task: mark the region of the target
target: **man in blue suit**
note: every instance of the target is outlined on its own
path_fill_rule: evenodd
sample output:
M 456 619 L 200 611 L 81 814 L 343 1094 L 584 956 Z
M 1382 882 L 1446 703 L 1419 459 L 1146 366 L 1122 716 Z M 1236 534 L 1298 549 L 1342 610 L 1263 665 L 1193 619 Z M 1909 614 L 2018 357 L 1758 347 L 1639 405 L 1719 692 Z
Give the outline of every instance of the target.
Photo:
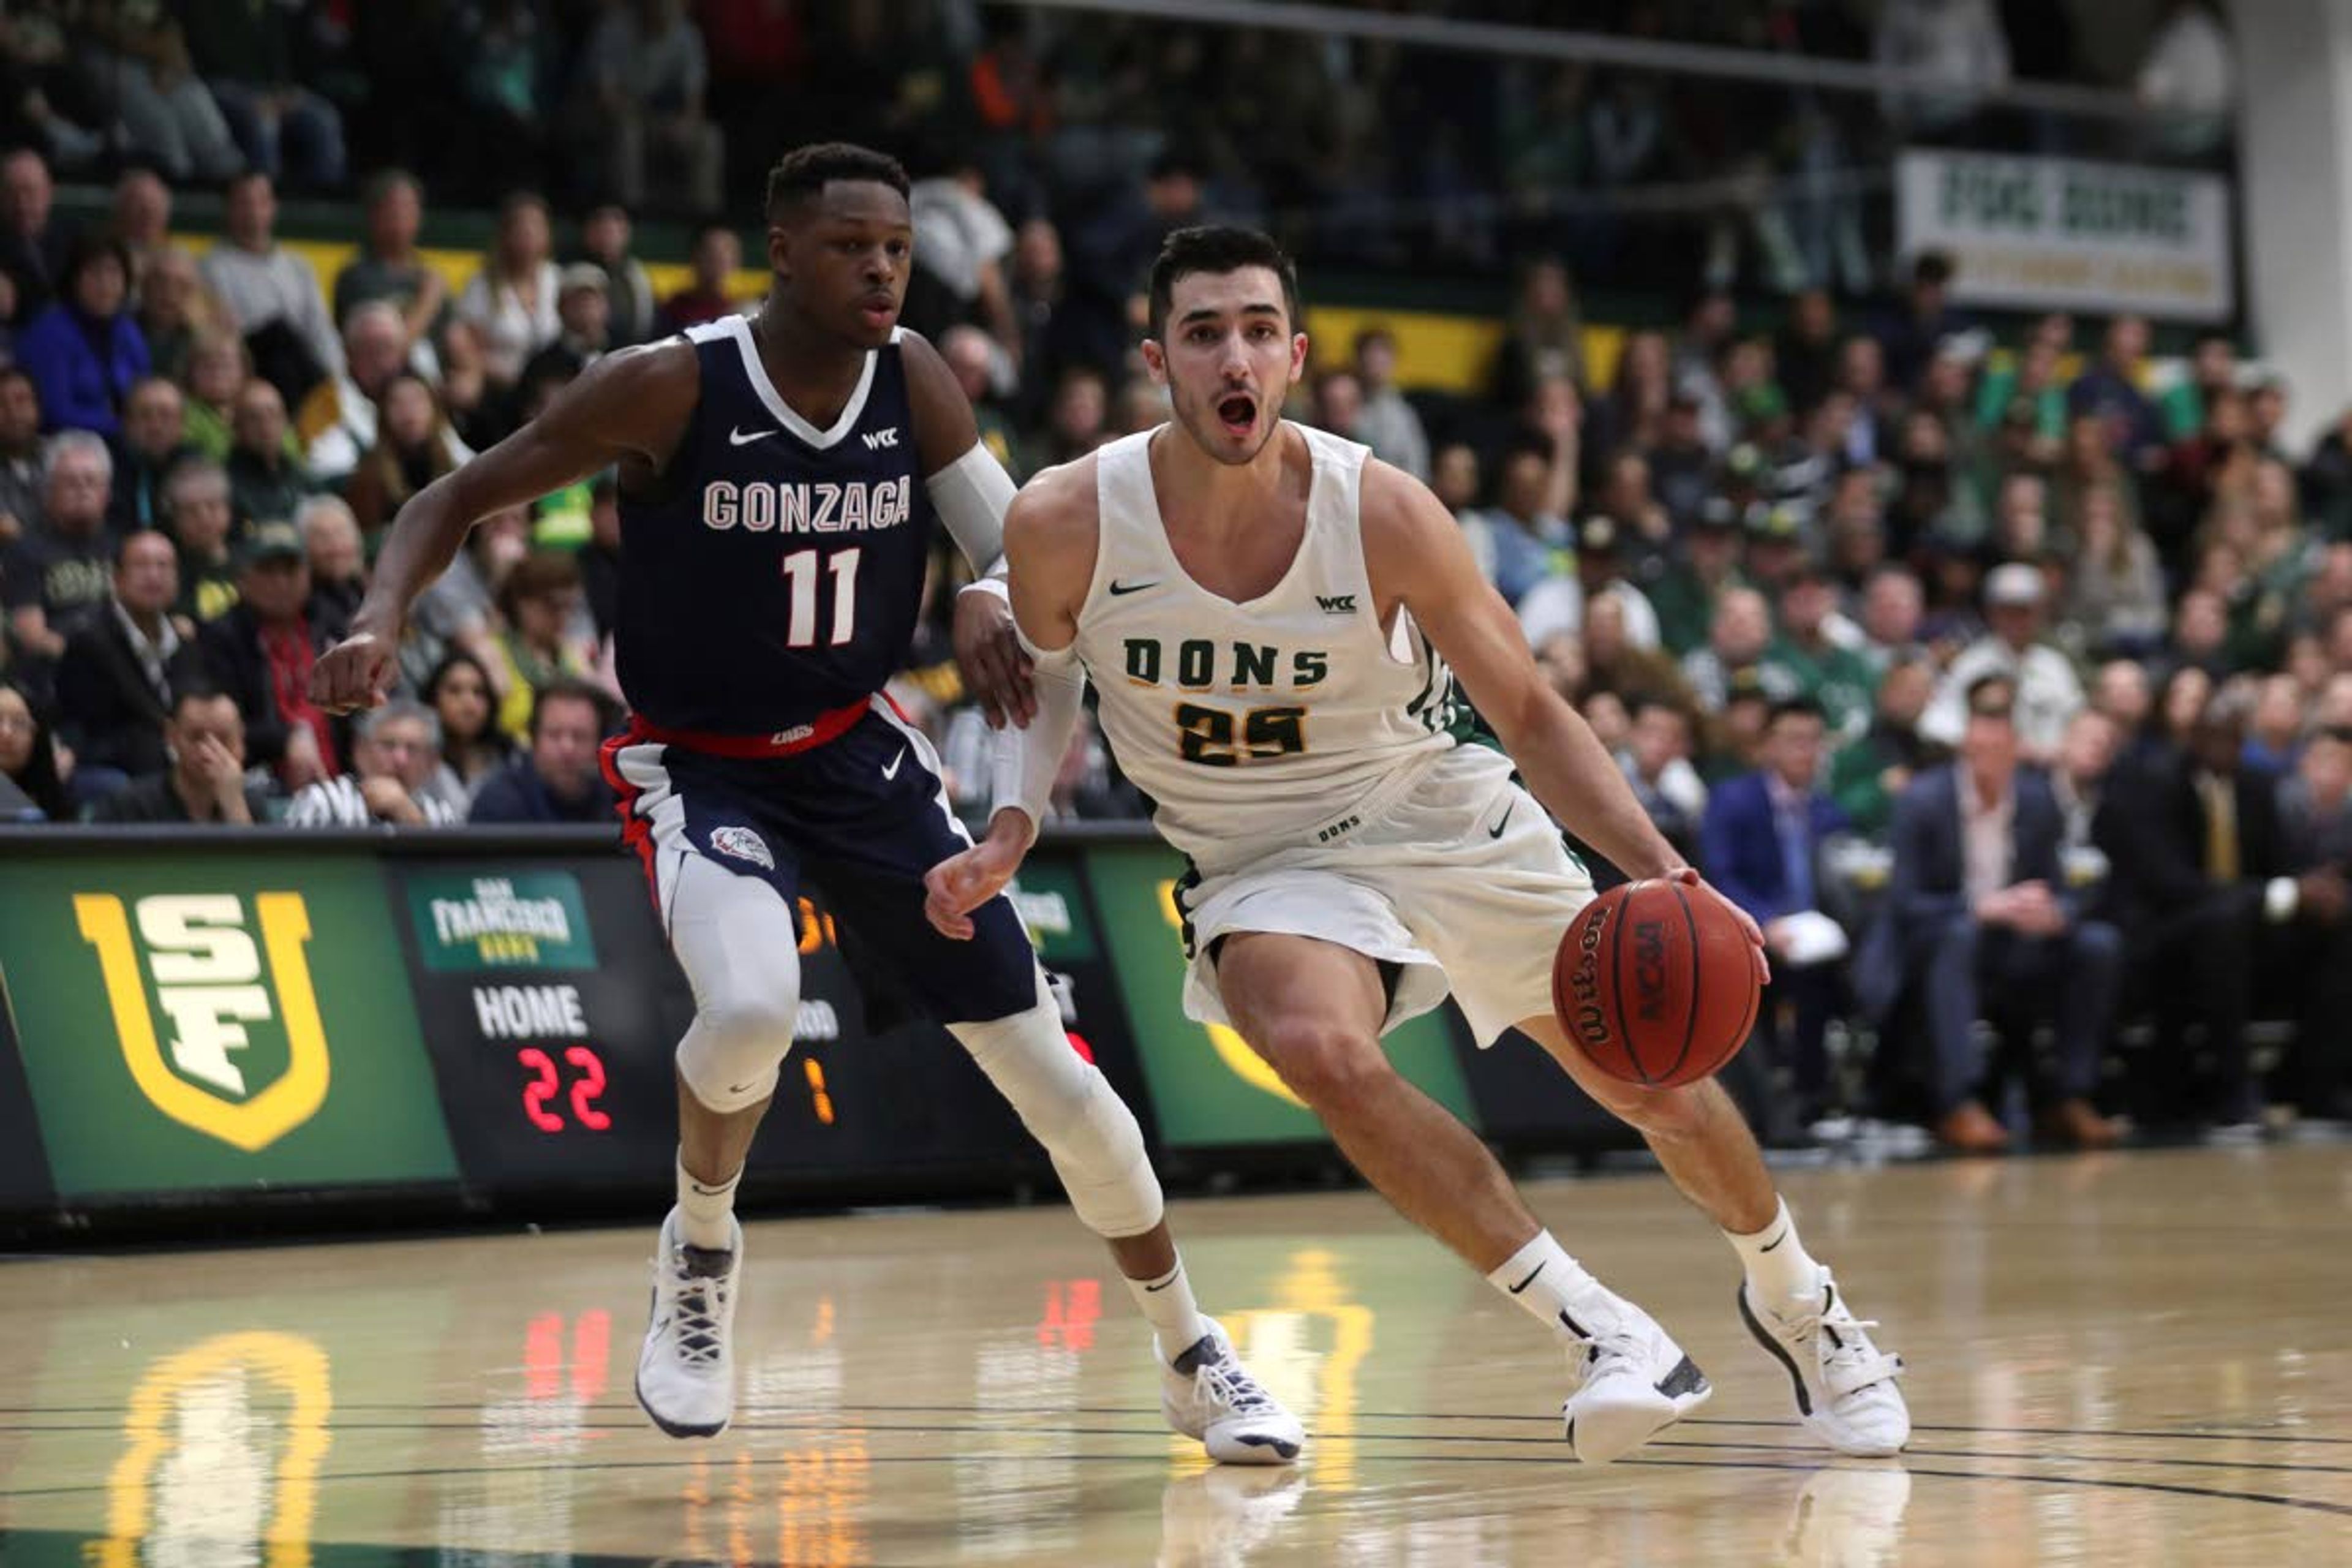
M 1843 954 L 1819 959 L 1792 917 L 1819 914 L 1820 846 L 1824 837 L 1847 826 L 1845 816 L 1821 789 L 1826 721 L 1819 703 L 1800 697 L 1777 703 L 1768 718 L 1760 771 L 1730 779 L 1710 795 L 1701 830 L 1700 864 L 1717 889 L 1756 920 L 1765 931 L 1774 975 L 1764 994 L 1758 1027 L 1769 1047 L 1773 1066 L 1788 1069 L 1795 1092 L 1794 1119 L 1801 1127 L 1824 1113 L 1829 1088 L 1825 1027 L 1843 992 Z
M 1898 801 L 1893 832 L 1894 862 L 1884 915 L 1861 961 L 1864 986 L 1889 1004 L 1916 986 L 1926 1016 L 1936 1132 L 1945 1145 L 1965 1152 L 1992 1152 L 2006 1146 L 2009 1135 L 1976 1096 L 1982 1068 L 1974 1052 L 1973 1025 L 1987 1016 L 2022 1035 L 2043 1019 L 2055 1023 L 2059 1058 L 2051 1070 L 2037 1069 L 2034 1089 L 2046 1134 L 2087 1148 L 2114 1143 L 2116 1129 L 2090 1104 L 2121 972 L 2123 943 L 2114 926 L 2088 918 L 2063 869 L 2064 816 L 2046 774 L 2020 767 L 2011 681 L 1988 674 L 1967 688 L 1965 726 L 1957 762 L 1923 773 Z

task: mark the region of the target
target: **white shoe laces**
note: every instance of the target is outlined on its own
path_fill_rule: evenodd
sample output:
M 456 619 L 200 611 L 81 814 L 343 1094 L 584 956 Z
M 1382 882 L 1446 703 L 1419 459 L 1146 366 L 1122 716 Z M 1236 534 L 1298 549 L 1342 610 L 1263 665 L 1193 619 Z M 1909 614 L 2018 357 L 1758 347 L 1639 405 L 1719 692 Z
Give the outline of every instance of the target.
M 1823 1381 L 1832 1393 L 1841 1397 L 1867 1386 L 1900 1376 L 1906 1369 L 1900 1356 L 1877 1350 L 1865 1331 L 1881 1325 L 1877 1320 L 1856 1320 L 1832 1287 L 1828 1287 L 1825 1306 L 1780 1318 L 1792 1337 L 1802 1340 L 1813 1347 Z
M 682 1255 L 671 1264 L 678 1285 L 671 1302 L 671 1325 L 675 1359 L 690 1366 L 716 1368 L 726 1348 L 719 1319 L 729 1305 L 732 1278 L 688 1274 Z
M 1273 1411 L 1276 1403 L 1261 1385 L 1228 1354 L 1213 1361 L 1204 1361 L 1196 1370 L 1195 1378 L 1218 1407 L 1238 1415 L 1255 1415 Z

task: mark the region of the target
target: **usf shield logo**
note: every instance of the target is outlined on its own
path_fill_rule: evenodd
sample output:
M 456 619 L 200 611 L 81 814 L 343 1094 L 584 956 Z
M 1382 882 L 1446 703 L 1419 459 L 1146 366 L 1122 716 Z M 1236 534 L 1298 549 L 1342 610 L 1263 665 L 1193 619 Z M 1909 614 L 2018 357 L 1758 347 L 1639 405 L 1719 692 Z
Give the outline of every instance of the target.
M 157 1109 L 176 1121 L 247 1152 L 261 1150 L 310 1120 L 326 1100 L 331 1073 L 329 1049 L 304 950 L 312 931 L 303 898 L 293 892 L 260 892 L 247 905 L 235 894 L 154 895 L 126 901 L 112 894 L 75 894 L 73 901 L 81 937 L 97 951 L 118 1042 L 136 1084 Z

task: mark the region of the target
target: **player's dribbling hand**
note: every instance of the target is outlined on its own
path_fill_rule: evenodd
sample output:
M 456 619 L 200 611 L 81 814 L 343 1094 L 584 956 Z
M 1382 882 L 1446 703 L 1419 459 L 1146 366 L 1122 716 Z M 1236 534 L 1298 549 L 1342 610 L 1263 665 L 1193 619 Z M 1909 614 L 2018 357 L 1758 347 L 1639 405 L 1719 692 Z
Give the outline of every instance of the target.
M 398 638 L 357 630 L 315 661 L 309 686 L 311 699 L 321 710 L 337 714 L 381 706 L 385 701 L 396 667 Z
M 1669 874 L 1666 879 L 1700 890 L 1719 901 L 1734 914 L 1751 945 L 1757 966 L 1759 984 L 1769 984 L 1770 971 L 1766 941 L 1763 931 L 1750 915 L 1706 882 L 1696 868 L 1685 866 Z
M 1021 647 L 1010 605 L 1000 593 L 987 590 L 966 590 L 956 596 L 952 629 L 953 650 L 968 692 L 979 702 L 991 729 L 1002 729 L 1008 720 L 1016 727 L 1025 728 L 1036 712 L 1032 660 Z

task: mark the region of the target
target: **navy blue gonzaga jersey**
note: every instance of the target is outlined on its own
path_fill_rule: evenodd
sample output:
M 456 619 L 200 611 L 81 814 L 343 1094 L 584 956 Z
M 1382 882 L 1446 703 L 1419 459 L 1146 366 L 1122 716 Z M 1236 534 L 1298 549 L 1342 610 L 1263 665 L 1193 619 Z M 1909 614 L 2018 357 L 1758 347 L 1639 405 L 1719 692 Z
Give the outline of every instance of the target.
M 658 730 L 761 739 L 781 746 L 814 735 L 819 719 L 867 699 L 904 665 L 915 626 L 935 517 L 922 479 L 898 336 L 867 355 L 863 376 L 832 428 L 819 431 L 787 405 L 766 375 L 747 319 L 731 315 L 688 330 L 699 361 L 698 406 L 652 495 L 620 495 L 623 562 L 614 637 L 618 676 L 631 709 Z

